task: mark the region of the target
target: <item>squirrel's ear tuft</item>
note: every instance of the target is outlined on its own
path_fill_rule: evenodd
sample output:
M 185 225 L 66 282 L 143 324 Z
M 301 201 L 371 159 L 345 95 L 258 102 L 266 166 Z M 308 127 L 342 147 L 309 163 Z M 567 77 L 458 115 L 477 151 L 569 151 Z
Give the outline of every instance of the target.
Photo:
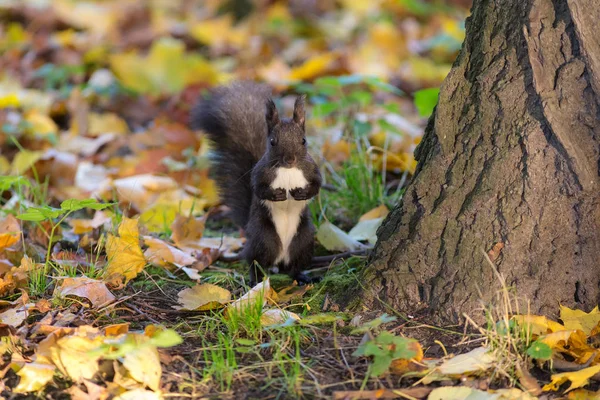
M 297 124 L 304 129 L 305 125 L 305 103 L 306 95 L 302 94 L 303 95 L 298 96 L 295 102 L 293 116 L 293 121 Z
M 266 106 L 266 120 L 268 128 L 269 133 L 275 125 L 276 126 L 279 122 L 279 117 L 277 109 L 275 104 L 271 98 L 270 97 L 267 101 Z

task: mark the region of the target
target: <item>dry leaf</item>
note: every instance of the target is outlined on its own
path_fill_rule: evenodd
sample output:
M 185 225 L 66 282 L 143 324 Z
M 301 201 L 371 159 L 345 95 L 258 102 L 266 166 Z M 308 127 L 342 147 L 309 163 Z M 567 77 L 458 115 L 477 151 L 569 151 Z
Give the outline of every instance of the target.
M 110 234 L 107 235 L 106 251 L 108 260 L 105 276 L 108 280 L 112 276 L 119 275 L 125 277 L 125 283 L 136 277 L 138 273 L 144 269 L 146 262 L 139 244 L 138 220 L 124 217 L 118 229 L 119 237 L 114 236 Z
M 579 329 L 588 334 L 590 334 L 592 330 L 600 321 L 600 311 L 597 305 L 594 309 L 587 313 L 581 310 L 573 310 L 567 307 L 560 305 L 560 318 L 564 324 L 564 328 L 568 330 L 574 330 Z
M 55 289 L 55 296 L 65 297 L 68 296 L 75 296 L 88 299 L 94 307 L 99 308 L 107 305 L 113 302 L 116 298 L 108 289 L 105 282 L 82 276 L 83 277 L 67 278 L 63 279 L 62 283 Z
M 359 222 L 375 219 L 384 218 L 389 214 L 389 209 L 384 204 L 372 209 L 363 215 L 359 218 Z
M 19 222 L 14 216 L 9 214 L 4 219 L 0 220 L 0 250 L 11 246 L 19 241 L 21 236 L 21 231 Z
M 301 318 L 297 314 L 283 310 L 279 309 L 271 309 L 263 312 L 261 316 L 260 321 L 262 326 L 269 326 L 278 324 L 282 324 L 289 320 L 290 318 L 297 322 Z
M 195 263 L 196 259 L 190 255 L 174 247 L 159 239 L 148 236 L 144 236 L 144 242 L 148 248 L 144 253 L 145 256 L 150 263 L 164 267 L 170 265 L 174 265 L 179 267 L 191 265 Z
M 600 372 L 600 365 L 585 368 L 577 371 L 573 371 L 556 374 L 551 375 L 551 382 L 543 387 L 543 391 L 556 391 L 564 383 L 571 380 L 571 384 L 567 391 L 567 392 L 580 387 L 587 385 L 591 377 Z
M 268 278 L 260 283 L 259 283 L 251 289 L 244 295 L 240 298 L 231 303 L 227 306 L 227 310 L 230 314 L 234 312 L 240 313 L 245 312 L 250 307 L 260 304 L 263 306 L 266 304 L 267 299 L 270 295 L 271 289 L 270 282 Z
M 178 295 L 178 300 L 182 307 L 176 307 L 177 309 L 186 310 L 191 310 L 204 311 L 221 308 L 231 300 L 231 294 L 228 290 L 212 284 L 201 284 L 182 290 Z

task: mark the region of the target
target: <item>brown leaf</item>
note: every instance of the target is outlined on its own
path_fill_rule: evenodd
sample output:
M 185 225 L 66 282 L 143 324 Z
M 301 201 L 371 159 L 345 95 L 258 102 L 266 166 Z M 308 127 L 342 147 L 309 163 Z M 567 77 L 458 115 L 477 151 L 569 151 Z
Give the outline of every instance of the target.
M 99 280 L 95 280 L 84 276 L 85 277 L 65 278 L 55 292 L 55 296 L 75 296 L 89 299 L 93 307 L 101 307 L 111 303 L 116 299 L 115 297 L 108 289 L 105 282 Z

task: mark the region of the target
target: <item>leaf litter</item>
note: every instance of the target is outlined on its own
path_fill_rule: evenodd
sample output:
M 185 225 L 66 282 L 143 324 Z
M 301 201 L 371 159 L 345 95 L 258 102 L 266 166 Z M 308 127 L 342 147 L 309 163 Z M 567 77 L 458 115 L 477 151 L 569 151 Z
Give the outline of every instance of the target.
M 411 326 L 425 321 L 402 322 L 350 308 L 329 286 L 333 281 L 348 293 L 360 285 L 349 260 L 328 265 L 323 284 L 298 286 L 296 282 L 267 280 L 252 288 L 245 287 L 244 270 L 219 263 L 220 257 L 236 257 L 244 243 L 243 233 L 223 223 L 216 188 L 208 171 L 210 148 L 201 133 L 188 129 L 189 106 L 208 88 L 238 77 L 268 81 L 280 93 L 303 90 L 312 99 L 311 144 L 320 154 L 333 194 L 322 193 L 317 209 L 319 250 L 346 251 L 373 247 L 380 226 L 417 165 L 412 155 L 437 99 L 438 89 L 461 45 L 467 9 L 454 0 L 448 8 L 417 0 L 393 2 L 384 1 L 298 2 L 256 2 L 244 17 L 227 12 L 219 2 L 144 3 L 108 1 L 102 2 L 60 0 L 53 2 L 5 1 L 0 6 L 0 125 L 0 296 L 0 346 L 5 356 L 1 371 L 3 394 L 44 392 L 52 398 L 68 392 L 73 398 L 157 399 L 168 393 L 240 393 L 260 395 L 262 390 L 297 396 L 347 398 L 384 398 L 403 392 L 414 398 L 530 399 L 540 394 L 527 394 L 525 388 L 542 386 L 545 394 L 567 389 L 570 397 L 592 398 L 598 373 L 597 337 L 600 330 L 598 308 L 589 313 L 561 307 L 560 323 L 544 316 L 514 316 L 507 331 L 523 334 L 523 367 L 534 372 L 520 388 L 500 389 L 518 379 L 509 373 L 490 381 L 504 354 L 493 344 L 463 345 L 472 335 L 450 334 L 441 347 L 440 333 L 416 340 Z M 378 188 L 372 171 L 380 171 L 386 179 Z M 437 387 L 439 380 L 463 386 Z

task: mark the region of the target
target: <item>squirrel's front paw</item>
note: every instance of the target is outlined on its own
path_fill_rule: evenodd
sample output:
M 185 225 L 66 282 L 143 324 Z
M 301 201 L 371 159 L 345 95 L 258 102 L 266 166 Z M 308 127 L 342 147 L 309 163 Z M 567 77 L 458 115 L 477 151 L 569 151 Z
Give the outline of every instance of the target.
M 278 188 L 273 190 L 273 193 L 270 200 L 273 201 L 283 201 L 287 200 L 287 193 L 285 189 L 281 188 Z
M 290 193 L 293 198 L 298 201 L 305 200 L 309 199 L 308 198 L 308 193 L 306 189 L 298 187 L 290 190 Z

